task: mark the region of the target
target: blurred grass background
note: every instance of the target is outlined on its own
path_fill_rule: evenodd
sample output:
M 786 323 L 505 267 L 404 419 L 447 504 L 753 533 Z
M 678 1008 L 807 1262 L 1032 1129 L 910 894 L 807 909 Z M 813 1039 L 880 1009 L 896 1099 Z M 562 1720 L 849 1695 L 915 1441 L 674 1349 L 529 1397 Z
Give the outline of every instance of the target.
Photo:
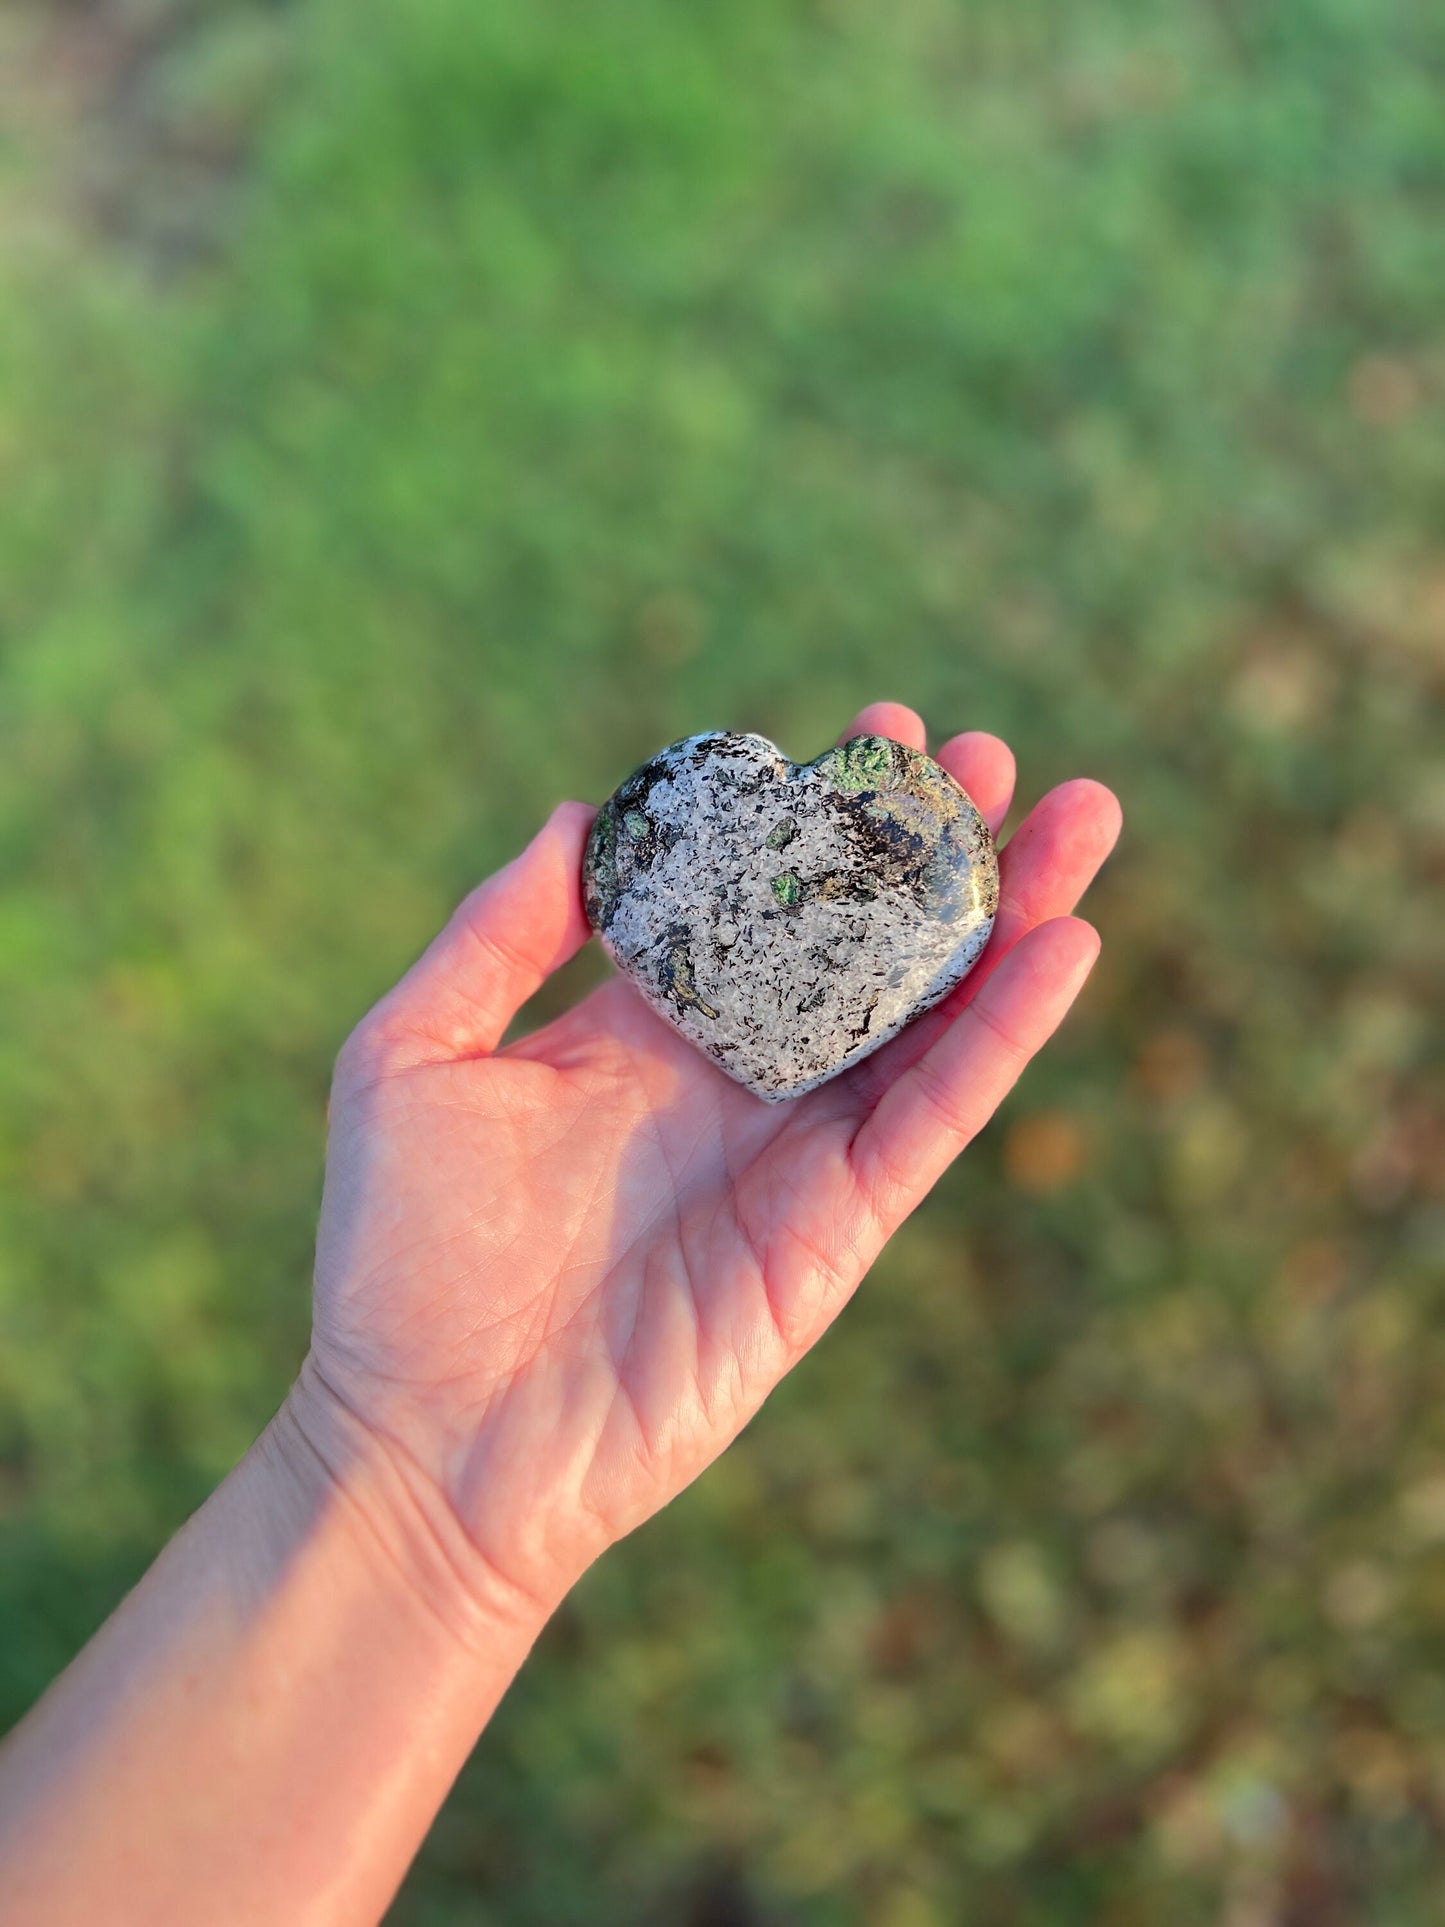
M 563 793 L 596 799 L 663 741 L 715 724 L 761 729 L 806 758 L 875 696 L 913 702 L 936 736 L 985 725 L 1016 744 L 1025 803 L 1065 774 L 1097 773 L 1124 798 L 1127 840 L 1088 907 L 1107 939 L 1102 967 L 1064 1036 L 894 1247 L 839 1327 L 702 1484 L 595 1570 L 556 1620 L 446 1810 L 393 1914 L 405 1923 L 684 1923 L 684 1927 L 1421 1926 L 1445 1918 L 1445 1116 L 1437 1006 L 1445 925 L 1445 11 L 1409 0 L 967 0 L 612 1 L 340 0 L 10 0 L 0 36 L 0 1716 L 18 1716 L 271 1413 L 302 1351 L 328 1067 L 341 1038 L 475 878 L 507 856 Z

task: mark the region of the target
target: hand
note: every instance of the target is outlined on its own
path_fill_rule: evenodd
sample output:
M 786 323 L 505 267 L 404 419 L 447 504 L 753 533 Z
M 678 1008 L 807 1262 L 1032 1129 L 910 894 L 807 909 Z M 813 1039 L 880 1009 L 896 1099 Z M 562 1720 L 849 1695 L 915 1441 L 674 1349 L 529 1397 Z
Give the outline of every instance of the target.
M 564 802 L 518 859 L 474 891 L 414 967 L 348 1039 L 337 1064 L 317 1262 L 315 1328 L 301 1405 L 313 1437 L 360 1439 L 379 1452 L 450 1546 L 462 1591 L 547 1613 L 591 1559 L 678 1493 L 724 1448 L 845 1304 L 885 1241 L 987 1119 L 1072 1004 L 1098 953 L 1096 932 L 1068 914 L 1114 844 L 1121 818 L 1111 793 L 1079 780 L 1046 795 L 1003 850 L 1001 907 L 986 956 L 950 998 L 862 1063 L 805 1097 L 774 1107 L 739 1088 L 614 978 L 544 1029 L 500 1047 L 514 1012 L 587 938 L 578 875 L 591 807 Z M 938 752 L 996 831 L 1013 795 L 1013 756 L 997 738 L 970 732 Z M 863 712 L 847 734 L 869 731 L 924 748 L 924 726 L 910 710 L 884 703 Z

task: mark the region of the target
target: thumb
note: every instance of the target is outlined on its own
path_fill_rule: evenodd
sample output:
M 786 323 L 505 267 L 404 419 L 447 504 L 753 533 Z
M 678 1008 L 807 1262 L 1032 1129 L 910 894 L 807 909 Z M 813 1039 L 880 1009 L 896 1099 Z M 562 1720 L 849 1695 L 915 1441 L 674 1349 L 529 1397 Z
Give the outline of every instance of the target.
M 590 935 L 581 899 L 580 872 L 584 842 L 596 811 L 591 805 L 571 800 L 558 805 L 542 828 L 520 854 L 470 893 L 411 969 L 377 1005 L 360 1027 L 393 1063 L 418 1064 L 486 1054 L 495 1049 L 513 1016 L 544 980 L 572 956 Z

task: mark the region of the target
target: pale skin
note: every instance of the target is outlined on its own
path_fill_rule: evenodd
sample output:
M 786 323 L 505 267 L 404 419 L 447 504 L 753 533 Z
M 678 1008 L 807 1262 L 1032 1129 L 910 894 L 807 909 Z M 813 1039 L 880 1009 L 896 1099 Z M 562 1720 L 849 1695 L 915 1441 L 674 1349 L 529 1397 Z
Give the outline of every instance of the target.
M 590 1563 L 684 1488 L 722 1451 L 842 1309 L 887 1239 L 988 1119 L 1071 1006 L 1097 956 L 1096 932 L 1071 912 L 1117 838 L 1120 811 L 1106 788 L 1080 779 L 1045 795 L 1003 849 L 1001 912 L 985 959 L 949 999 L 864 1063 L 800 1100 L 770 1106 L 735 1085 L 613 978 L 542 1030 L 502 1043 L 519 1006 L 587 939 L 577 878 L 591 807 L 565 802 L 517 859 L 482 885 L 344 1044 L 333 1081 L 311 1348 L 287 1401 L 260 1439 L 0 1750 L 0 1886 L 12 1927 L 77 1923 L 348 1926 L 380 1919 L 466 1756 L 551 1612 Z M 997 830 L 1013 795 L 1014 759 L 998 738 L 970 731 L 935 751 Z M 914 712 L 884 702 L 849 726 L 927 747 Z

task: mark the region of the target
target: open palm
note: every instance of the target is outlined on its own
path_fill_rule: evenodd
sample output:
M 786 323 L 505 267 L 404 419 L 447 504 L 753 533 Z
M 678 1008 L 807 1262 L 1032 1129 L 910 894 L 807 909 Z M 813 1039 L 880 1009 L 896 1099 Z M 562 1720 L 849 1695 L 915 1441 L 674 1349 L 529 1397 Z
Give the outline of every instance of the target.
M 870 1058 L 805 1097 L 773 1106 L 745 1091 L 676 1034 L 621 979 L 611 979 L 554 1022 L 508 1046 L 500 1041 L 517 1008 L 587 937 L 578 878 L 591 807 L 564 803 L 519 858 L 472 894 L 418 963 L 350 1037 L 337 1067 L 317 1268 L 312 1374 L 449 1512 L 489 1573 L 528 1598 L 551 1605 L 598 1553 L 682 1489 L 730 1440 L 839 1311 L 888 1237 L 987 1118 L 1072 1003 L 1098 951 L 1093 929 L 1067 915 L 1116 840 L 1120 815 L 1107 789 L 1079 780 L 1047 795 L 1003 850 L 999 919 L 982 963 L 946 1001 Z M 996 831 L 1011 801 L 1014 759 L 998 739 L 973 732 L 937 752 Z M 923 725 L 911 711 L 886 703 L 864 712 L 851 728 L 925 747 Z

